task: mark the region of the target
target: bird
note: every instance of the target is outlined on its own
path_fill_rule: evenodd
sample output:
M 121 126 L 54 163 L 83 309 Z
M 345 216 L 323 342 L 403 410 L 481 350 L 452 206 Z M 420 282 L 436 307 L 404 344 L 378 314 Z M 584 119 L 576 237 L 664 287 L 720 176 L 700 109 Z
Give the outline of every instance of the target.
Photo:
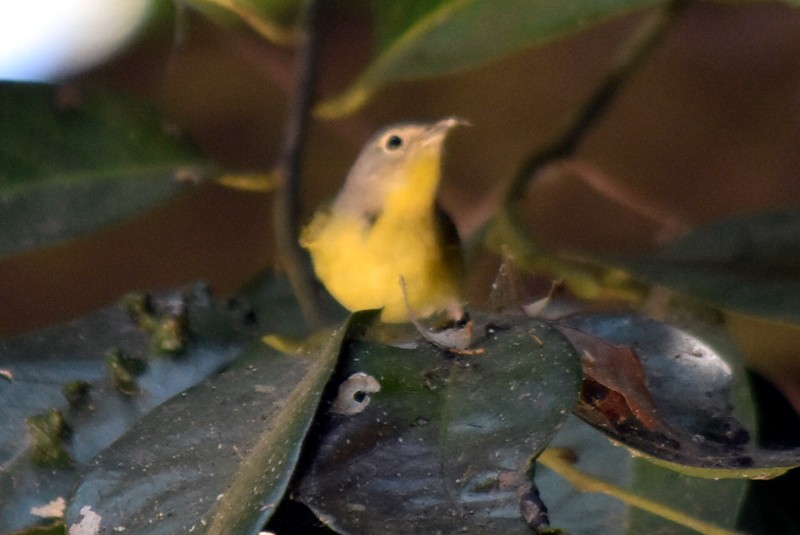
M 349 172 L 341 190 L 330 204 L 318 210 L 301 232 L 300 243 L 309 252 L 316 275 L 332 296 L 348 310 L 382 309 L 381 320 L 386 323 L 401 323 L 442 314 L 455 321 L 463 315 L 462 285 L 464 264 L 456 229 L 449 217 L 438 207 L 437 194 L 441 176 L 443 150 L 446 137 L 455 126 L 468 123 L 456 117 L 449 117 L 433 122 L 407 122 L 390 125 L 380 130 L 367 141 Z

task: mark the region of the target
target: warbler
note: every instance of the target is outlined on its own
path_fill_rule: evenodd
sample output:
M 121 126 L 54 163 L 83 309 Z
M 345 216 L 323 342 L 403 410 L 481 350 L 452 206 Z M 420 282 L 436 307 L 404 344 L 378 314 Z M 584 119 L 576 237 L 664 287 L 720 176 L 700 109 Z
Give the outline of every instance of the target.
M 439 209 L 436 198 L 441 175 L 441 162 L 445 138 L 452 128 L 466 122 L 450 117 L 433 123 L 413 122 L 397 124 L 382 129 L 367 142 L 350 171 L 340 192 L 329 206 L 318 211 L 301 233 L 300 244 L 310 252 L 316 274 L 334 298 L 350 311 L 382 308 L 382 321 L 390 323 L 399 323 L 445 311 L 450 319 L 459 319 L 463 311 L 461 292 L 463 264 L 457 233 L 450 219 Z

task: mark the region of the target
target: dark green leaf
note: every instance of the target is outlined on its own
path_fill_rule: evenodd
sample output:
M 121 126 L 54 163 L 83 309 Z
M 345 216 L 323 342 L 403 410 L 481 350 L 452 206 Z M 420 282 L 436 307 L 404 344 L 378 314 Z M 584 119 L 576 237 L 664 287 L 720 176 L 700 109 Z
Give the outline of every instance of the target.
M 697 230 L 685 238 L 650 257 L 625 260 L 621 262 L 636 275 L 649 282 L 662 285 L 713 303 L 721 307 L 767 318 L 800 324 L 800 210 L 734 217 L 714 223 Z
M 100 515 L 107 526 L 122 527 L 133 533 L 184 533 L 237 534 L 256 533 L 272 513 L 280 500 L 298 457 L 303 438 L 313 418 L 321 395 L 338 357 L 345 328 L 320 333 L 307 344 L 301 353 L 290 355 L 279 354 L 258 342 L 236 362 L 234 367 L 160 406 L 95 459 L 88 468 L 68 510 L 68 524 L 78 522 L 85 507 Z
M 456 532 L 461 529 L 495 533 L 529 533 L 520 513 L 519 493 L 531 484 L 527 476 L 528 461 L 546 446 L 575 404 L 580 378 L 579 360 L 573 349 L 555 329 L 537 320 L 514 318 L 494 319 L 474 345 L 478 354 L 448 354 L 421 340 L 412 350 L 366 342 L 354 342 L 349 349 L 343 378 L 362 371 L 379 381 L 381 389 L 361 413 L 348 416 L 332 414 L 311 467 L 299 484 L 299 497 L 331 525 L 348 533 L 373 533 Z
M 657 466 L 632 454 L 628 449 L 613 444 L 605 435 L 576 418 L 571 418 L 550 445 L 564 447 L 574 452 L 576 459 L 575 466 L 585 473 L 645 498 L 688 514 L 699 520 L 730 530 L 735 527 L 740 505 L 749 483 L 745 480 L 733 479 L 718 481 L 693 477 Z M 616 498 L 603 493 L 581 492 L 556 473 L 542 465 L 537 465 L 535 479 L 554 528 L 562 528 L 572 535 L 611 535 L 653 533 L 681 534 L 696 533 L 668 520 L 628 505 Z
M 322 104 L 318 113 L 328 116 L 343 115 L 361 106 L 378 87 L 392 81 L 433 76 L 474 67 L 534 44 L 553 39 L 613 15 L 658 4 L 661 0 L 583 0 L 576 2 L 555 2 L 551 0 L 397 0 L 390 2 L 375 2 L 374 7 L 379 45 L 377 56 L 361 76 L 341 95 Z
M 137 326 L 123 306 L 117 305 L 64 325 L 13 337 L 0 341 L 0 368 L 10 374 L 12 380 L 0 380 L 0 490 L 0 532 L 23 527 L 37 519 L 29 514 L 31 507 L 39 507 L 60 496 L 65 498 L 78 477 L 76 469 L 89 461 L 144 415 L 166 399 L 197 383 L 231 360 L 241 351 L 245 337 L 239 333 L 239 323 L 211 299 L 205 288 L 199 286 L 185 296 L 175 292 L 155 299 L 156 315 L 168 318 L 173 307 L 186 307 L 189 341 L 181 354 L 165 354 L 154 347 L 152 335 Z M 60 470 L 33 464 L 27 419 L 36 415 L 48 414 L 57 409 L 63 416 L 69 433 L 59 433 L 64 453 L 69 459 L 69 466 Z M 129 389 L 122 393 L 114 380 L 112 368 L 107 361 L 109 349 L 121 358 L 136 361 L 141 369 L 129 376 Z M 77 382 L 83 385 L 84 396 L 77 400 L 67 387 Z
M 693 477 L 689 475 L 656 465 L 643 459 L 631 459 L 634 477 L 632 487 L 634 491 L 656 502 L 666 504 L 688 515 L 714 525 L 730 529 L 735 528 L 750 481 L 738 479 L 715 479 Z M 668 530 L 672 533 L 695 534 L 695 530 L 684 528 L 680 529 L 673 522 L 637 508 L 632 508 L 629 533 L 654 533 Z
M 174 136 L 168 133 L 169 128 L 158 116 L 138 103 L 103 92 L 82 92 L 74 88 L 30 84 L 0 83 L 0 191 L 0 255 L 7 255 L 80 236 L 139 214 L 160 204 L 206 172 L 207 165 Z

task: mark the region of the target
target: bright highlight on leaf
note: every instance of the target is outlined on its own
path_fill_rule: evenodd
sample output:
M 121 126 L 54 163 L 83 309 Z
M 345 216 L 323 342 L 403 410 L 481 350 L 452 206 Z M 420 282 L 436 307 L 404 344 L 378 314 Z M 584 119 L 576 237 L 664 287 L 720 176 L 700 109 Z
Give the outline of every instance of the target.
M 278 184 L 278 180 L 274 173 L 253 173 L 249 174 L 227 174 L 216 177 L 215 182 L 224 186 L 242 191 L 258 192 L 262 193 L 274 190 Z
M 691 476 L 715 479 L 732 478 L 767 479 L 779 476 L 800 464 L 800 449 L 768 450 L 757 446 L 752 435 L 734 415 L 736 410 L 747 415 L 746 407 L 736 408 L 731 401 L 734 388 L 742 389 L 741 381 L 735 386 L 732 368 L 712 345 L 676 327 L 632 314 L 584 314 L 567 317 L 560 329 L 582 354 L 584 378 L 580 402 L 574 413 L 616 441 L 661 465 Z M 739 360 L 734 353 L 729 358 Z

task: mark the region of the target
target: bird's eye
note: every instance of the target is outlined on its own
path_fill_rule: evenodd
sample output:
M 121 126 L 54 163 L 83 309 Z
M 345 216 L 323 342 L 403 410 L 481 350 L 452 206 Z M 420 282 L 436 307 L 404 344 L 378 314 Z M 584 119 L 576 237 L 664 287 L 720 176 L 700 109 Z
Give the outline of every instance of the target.
M 385 144 L 385 148 L 388 150 L 395 150 L 399 148 L 403 145 L 403 140 L 400 136 L 396 135 L 391 135 L 386 139 Z

